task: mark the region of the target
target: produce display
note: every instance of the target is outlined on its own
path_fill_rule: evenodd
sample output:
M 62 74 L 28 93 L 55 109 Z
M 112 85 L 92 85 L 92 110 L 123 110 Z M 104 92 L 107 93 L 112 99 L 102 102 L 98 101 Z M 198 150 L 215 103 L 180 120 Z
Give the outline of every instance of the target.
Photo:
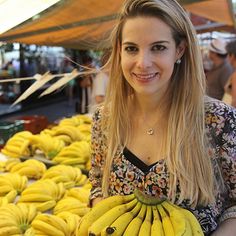
M 123 236 L 159 236 L 191 236 L 204 235 L 200 225 L 195 217 L 191 212 L 172 203 L 165 199 L 159 199 L 146 195 L 137 189 L 133 194 L 122 196 L 118 195 L 109 197 L 101 201 L 92 208 L 89 207 L 89 198 L 91 186 L 88 180 L 87 174 L 90 167 L 91 118 L 82 115 L 61 120 L 57 126 L 45 129 L 38 134 L 33 134 L 28 131 L 21 131 L 12 136 L 1 151 L 6 157 L 6 161 L 0 161 L 0 236 L 102 236 L 106 235 Z
M 136 190 L 134 194 L 123 196 L 118 195 L 109 197 L 101 201 L 92 208 L 90 212 L 85 215 L 81 220 L 77 232 L 77 236 L 83 236 L 112 235 L 116 236 L 120 235 L 127 236 L 149 236 L 147 235 L 179 236 L 204 235 L 200 225 L 194 215 L 189 211 L 169 202 L 169 201 L 148 196 L 137 190 Z
M 0 161 L 0 236 L 40 236 L 44 235 L 53 236 L 75 236 L 80 219 L 91 210 L 88 206 L 89 196 L 91 185 L 86 174 L 89 169 L 90 155 L 91 118 L 81 115 L 63 120 L 57 125 L 46 129 L 37 134 L 33 134 L 28 131 L 21 131 L 13 135 L 7 142 L 1 151 L 7 159 Z M 78 158 L 77 162 L 73 161 Z

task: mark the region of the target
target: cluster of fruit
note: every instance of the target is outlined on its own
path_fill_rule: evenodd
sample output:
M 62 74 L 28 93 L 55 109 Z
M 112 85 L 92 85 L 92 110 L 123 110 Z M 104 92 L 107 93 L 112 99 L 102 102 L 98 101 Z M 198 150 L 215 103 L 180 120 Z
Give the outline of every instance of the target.
M 79 115 L 69 118 L 63 119 L 58 125 L 51 128 L 45 129 L 39 134 L 34 135 L 28 131 L 23 131 L 19 132 L 14 135 L 9 139 L 4 147 L 1 151 L 5 156 L 16 158 L 33 156 L 38 153 L 42 153 L 44 157 L 50 160 L 54 159 L 55 163 L 60 163 L 70 165 L 78 165 L 87 168 L 86 164 L 88 163 L 88 159 L 90 152 L 91 128 L 91 118 L 85 115 Z M 66 150 L 61 154 L 60 152 L 66 147 Z M 79 157 L 77 163 L 74 159 Z M 54 158 L 60 153 L 60 157 Z M 68 154 L 71 157 L 68 161 Z
M 7 183 L 12 187 L 8 189 L 8 192 L 3 192 L 0 199 L 0 236 L 38 236 L 42 235 L 59 236 L 75 236 L 80 219 L 91 210 L 88 206 L 89 194 L 92 185 L 87 181 L 79 188 L 66 189 L 63 182 L 56 183 L 50 179 L 41 179 L 27 185 L 25 179 L 27 180 L 27 177 L 12 173 L 0 176 L 0 183 Z M 15 190 L 19 188 L 19 192 Z
M 88 164 L 90 159 L 89 159 L 91 154 L 90 145 L 87 141 L 77 141 L 75 142 L 74 142 L 68 146 L 62 149 L 52 160 L 54 162 L 66 165 L 70 165 L 78 167 L 82 169 L 88 169 Z
M 81 173 L 83 172 L 78 168 L 72 167 L 73 166 L 61 165 L 55 165 L 46 170 L 47 171 L 43 174 L 42 179 L 50 179 L 54 181 L 56 183 L 63 183 L 65 188 L 67 189 L 71 188 L 75 186 L 82 186 L 87 180 L 87 176 Z
M 200 225 L 195 217 L 191 212 L 176 205 L 166 200 L 159 199 L 145 195 L 139 191 L 135 191 L 134 194 L 123 196 L 114 196 L 104 199 L 93 207 L 91 211 L 84 216 L 81 220 L 77 232 L 77 236 L 95 236 L 100 235 L 129 236 L 164 235 L 162 236 L 168 235 L 172 236 L 177 235 L 187 236 L 198 235 L 204 235 Z

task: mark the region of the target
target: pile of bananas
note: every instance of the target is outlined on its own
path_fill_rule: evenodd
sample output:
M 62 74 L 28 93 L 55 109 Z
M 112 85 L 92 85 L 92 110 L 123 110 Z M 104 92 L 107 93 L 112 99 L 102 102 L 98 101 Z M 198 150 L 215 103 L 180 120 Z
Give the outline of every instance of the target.
M 76 228 L 77 228 L 80 217 L 71 213 L 67 212 L 61 212 L 61 213 L 57 215 L 43 214 L 38 214 L 32 222 L 32 228 L 30 229 L 31 233 L 30 236 L 36 235 L 40 235 L 61 236 L 75 236 Z
M 64 148 L 52 159 L 54 162 L 66 165 L 71 165 L 76 166 L 80 168 L 85 169 L 90 157 L 91 153 L 91 149 L 89 143 L 86 141 L 77 141 L 68 146 Z
M 43 180 L 39 180 L 35 182 L 30 185 L 22 192 L 18 202 L 22 202 L 35 205 L 38 211 L 44 212 L 45 211 L 52 209 L 56 204 L 56 202 L 63 198 L 64 195 L 66 190 L 63 184 L 63 183 L 56 184 L 53 180 L 47 179 Z
M 66 197 L 57 202 L 56 206 L 53 209 L 53 214 L 58 214 L 64 211 L 67 211 L 77 215 L 81 217 L 88 213 L 91 210 L 89 209 L 91 208 L 87 207 L 87 203 L 84 203 L 73 197 Z
M 36 209 L 33 205 L 29 205 L 21 203 L 16 205 L 11 203 L 4 206 L 0 207 L 0 236 L 24 235 L 26 234 L 24 234 L 30 226 L 32 221 L 36 216 L 38 214 Z
M 38 150 L 39 150 L 44 153 L 44 154 L 47 159 L 51 159 L 54 157 L 65 147 L 65 143 L 61 140 L 44 133 L 41 133 L 37 135 L 32 135 L 30 138 L 30 142 L 33 153 L 35 153 L 37 149 Z
M 30 179 L 39 179 L 42 177 L 46 170 L 46 168 L 45 164 L 37 160 L 33 159 L 30 159 L 23 162 L 17 162 L 19 163 L 10 162 L 13 163 L 10 167 L 8 165 L 8 170 L 12 173 L 18 173 L 19 175 L 26 176 Z
M 194 215 L 189 211 L 171 203 L 169 201 L 147 196 L 139 191 L 135 191 L 135 193 L 130 195 L 122 196 L 119 195 L 106 198 L 94 206 L 91 211 L 84 216 L 81 220 L 77 232 L 77 236 L 81 236 L 112 235 L 134 236 L 159 235 L 180 235 L 184 236 L 199 235 L 204 235 L 198 221 Z
M 27 131 L 22 131 L 13 135 L 7 142 L 4 147 L 1 151 L 3 154 L 9 157 L 18 158 L 22 156 L 30 156 L 31 154 L 29 147 L 30 142 L 29 139 L 32 135 L 33 136 L 31 132 Z
M 56 183 L 63 183 L 66 189 L 71 188 L 75 186 L 79 186 L 83 180 L 83 182 L 85 181 L 84 178 L 88 179 L 87 178 L 85 175 L 83 175 L 80 169 L 71 166 L 63 165 L 55 165 L 46 170 L 46 171 L 42 177 L 42 179 L 50 179 L 54 181 Z
M 83 203 L 87 203 L 87 204 L 89 203 L 90 189 L 85 187 L 80 187 L 82 188 L 72 188 L 67 190 L 65 194 L 65 197 L 72 197 L 77 199 L 81 202 Z
M 4 175 L 1 175 L 0 178 L 0 196 L 6 196 L 6 193 L 10 193 L 13 189 L 14 191 L 15 189 L 16 193 L 20 193 L 26 188 L 28 183 L 28 179 L 26 176 L 22 176 L 16 173 L 8 173 Z M 12 194 L 13 196 L 15 195 L 13 194 Z

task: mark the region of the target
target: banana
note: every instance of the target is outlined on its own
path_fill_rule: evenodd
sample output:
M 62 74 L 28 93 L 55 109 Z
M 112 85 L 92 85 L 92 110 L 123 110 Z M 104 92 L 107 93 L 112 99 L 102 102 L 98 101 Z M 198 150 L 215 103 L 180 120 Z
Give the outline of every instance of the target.
M 151 205 L 147 205 L 146 216 L 140 228 L 140 230 L 138 235 L 141 236 L 145 235 L 146 236 L 151 236 L 151 232 L 152 218 L 152 207 Z
M 136 198 L 132 200 L 132 201 L 125 204 L 119 205 L 111 209 L 105 213 L 100 217 L 88 228 L 89 234 L 98 235 L 100 234 L 103 229 L 108 227 L 111 224 L 120 216 L 126 212 L 131 210 L 137 203 L 137 199 Z
M 38 213 L 36 208 L 34 204 L 26 204 L 28 205 L 28 209 L 27 220 L 26 222 L 28 225 L 31 224 L 31 223 L 35 217 L 36 217 Z
M 44 214 L 40 214 L 37 216 L 37 220 L 40 220 L 54 227 L 64 233 L 64 235 L 67 235 L 68 229 L 68 227 L 65 221 L 59 217 L 54 215 Z
M 132 220 L 135 216 L 136 217 L 140 210 L 142 205 L 140 202 L 137 202 L 136 206 L 130 211 L 127 211 L 127 212 L 123 214 L 114 221 L 110 226 L 106 228 L 106 233 L 109 235 L 123 235 L 124 232 L 128 225 Z
M 165 236 L 164 230 L 162 224 L 162 223 L 160 219 L 159 213 L 156 206 L 152 206 L 153 218 L 153 220 L 151 228 L 151 235 Z
M 170 217 L 168 216 L 161 204 L 157 205 L 157 208 L 161 216 L 162 223 L 164 232 L 166 236 L 171 236 L 175 235 L 173 225 L 172 225 Z
M 195 236 L 204 236 L 204 234 L 202 230 L 201 226 L 198 221 L 196 217 L 193 214 L 193 213 L 186 209 L 182 208 L 178 209 L 184 214 L 186 218 L 189 222 L 192 232 L 192 235 Z
M 186 227 L 188 226 L 185 218 L 184 214 L 172 205 L 173 204 L 167 201 L 162 202 L 162 204 L 164 208 L 168 213 L 170 217 L 172 225 L 173 225 L 174 231 L 176 236 L 187 235 L 192 235 L 191 228 L 192 227 Z
M 39 194 L 27 194 L 20 197 L 19 202 L 44 202 L 48 201 L 53 200 L 52 196 L 38 193 Z
M 88 190 L 81 188 L 72 188 L 67 191 L 67 196 L 71 196 L 75 198 L 84 203 L 88 203 L 89 200 L 90 190 Z
M 82 174 L 80 178 L 81 179 L 76 180 L 75 186 L 83 186 L 86 182 L 88 179 L 86 175 Z
M 68 226 L 68 229 L 69 235 L 76 235 L 73 233 L 75 233 L 78 226 L 79 222 L 81 219 L 82 218 L 77 215 L 66 211 L 62 212 L 60 212 L 60 213 L 56 215 L 61 218 L 65 221 Z
M 5 148 L 1 149 L 1 153 L 2 153 L 6 156 L 12 158 L 19 158 L 20 157 L 19 154 L 15 153 L 16 152 L 9 151 L 4 147 Z
M 124 234 L 122 235 L 124 236 L 128 236 L 132 235 L 133 236 L 137 236 L 139 233 L 139 231 L 145 216 L 147 207 L 145 204 L 142 204 L 141 209 L 139 213 L 129 224 L 125 230 Z
M 90 212 L 85 215 L 80 222 L 77 232 L 77 236 L 87 235 L 88 233 L 88 229 L 92 224 L 95 221 L 101 216 L 111 209 L 119 205 L 132 201 L 134 198 L 134 194 L 130 194 L 132 195 L 127 195 L 123 196 L 117 195 L 106 198 L 99 202 L 92 208 Z
M 0 207 L 3 206 L 7 205 L 9 202 L 7 197 L 0 197 Z M 14 190 L 13 189 L 13 191 L 14 191 Z
M 8 236 L 16 234 L 21 234 L 20 229 L 16 226 L 7 226 L 5 227 L 1 227 L 0 230 L 0 236 Z
M 56 201 L 54 200 L 50 200 L 45 202 L 40 202 L 34 203 L 35 206 L 38 211 L 43 212 L 44 212 L 51 209 L 56 205 Z
M 15 189 L 11 186 L 9 185 L 3 185 L 5 186 L 0 186 L 0 196 L 4 196 L 11 191 Z
M 39 220 L 38 221 L 37 216 L 33 221 L 31 225 L 33 226 L 33 228 L 41 231 L 45 234 L 47 235 L 54 236 L 65 236 L 65 235 L 62 231 L 51 225 L 41 220 Z
M 57 205 L 54 207 L 53 212 L 54 214 L 58 214 L 60 212 L 64 211 L 68 211 L 73 212 L 79 214 L 79 213 L 82 214 L 83 210 L 82 212 L 81 208 L 87 208 L 87 204 L 83 203 L 76 199 L 71 197 L 68 197 L 63 199 L 59 201 L 58 201 Z

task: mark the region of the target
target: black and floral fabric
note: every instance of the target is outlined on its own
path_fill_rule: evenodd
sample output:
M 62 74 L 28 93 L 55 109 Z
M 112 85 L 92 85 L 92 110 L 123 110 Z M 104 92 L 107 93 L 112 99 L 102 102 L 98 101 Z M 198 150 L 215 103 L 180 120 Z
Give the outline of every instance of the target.
M 208 153 L 212 160 L 216 182 L 216 204 L 203 207 L 198 206 L 194 209 L 190 207 L 188 199 L 182 202 L 180 206 L 192 211 L 199 221 L 206 236 L 215 230 L 219 222 L 219 218 L 223 215 L 226 209 L 236 204 L 236 109 L 225 104 L 217 100 L 206 97 L 205 106 L 205 114 L 206 134 L 208 146 Z M 169 174 L 165 159 L 160 160 L 148 166 L 144 163 L 128 149 L 119 147 L 113 159 L 113 163 L 110 175 L 109 194 L 114 195 L 120 194 L 125 195 L 133 193 L 134 189 L 138 188 L 147 194 L 161 198 L 167 198 L 169 187 Z M 92 187 L 90 199 L 102 197 L 101 189 L 104 158 L 106 151 L 106 135 L 101 129 L 101 110 L 98 108 L 93 117 L 92 153 L 92 167 L 89 174 Z M 179 190 L 179 186 L 177 186 L 177 193 Z

